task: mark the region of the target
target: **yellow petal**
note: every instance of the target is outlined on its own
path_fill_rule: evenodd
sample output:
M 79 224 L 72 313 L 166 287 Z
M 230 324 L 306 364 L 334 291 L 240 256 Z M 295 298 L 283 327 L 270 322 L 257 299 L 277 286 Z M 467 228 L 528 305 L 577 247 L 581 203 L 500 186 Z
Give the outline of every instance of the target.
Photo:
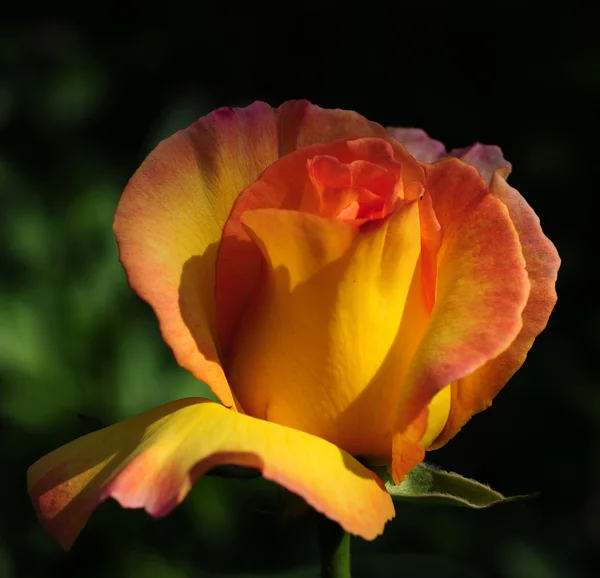
M 183 500 L 198 477 L 213 467 L 224 464 L 235 464 L 259 469 L 265 478 L 273 481 L 304 498 L 311 506 L 339 523 L 345 530 L 369 540 L 382 533 L 385 523 L 394 516 L 393 502 L 378 477 L 348 454 L 324 440 L 306 433 L 246 416 L 197 397 L 169 403 L 117 424 L 78 439 L 50 453 L 31 466 L 28 472 L 29 493 L 39 518 L 45 529 L 68 550 L 97 505 L 111 496 L 126 508 L 142 508 L 155 517 L 164 516 Z
M 419 209 L 416 201 L 406 203 L 386 220 L 371 223 L 360 229 L 344 222 L 291 211 L 265 209 L 245 212 L 242 219 L 264 256 L 265 266 L 264 276 L 254 295 L 254 299 L 238 327 L 237 339 L 232 347 L 228 372 L 233 390 L 248 413 L 313 433 L 331 441 L 354 455 L 390 457 L 397 395 L 414 347 L 412 341 L 423 329 L 409 326 L 408 331 L 398 332 L 404 316 L 410 317 L 416 305 L 406 303 L 420 255 Z M 416 292 L 414 298 L 423 300 Z

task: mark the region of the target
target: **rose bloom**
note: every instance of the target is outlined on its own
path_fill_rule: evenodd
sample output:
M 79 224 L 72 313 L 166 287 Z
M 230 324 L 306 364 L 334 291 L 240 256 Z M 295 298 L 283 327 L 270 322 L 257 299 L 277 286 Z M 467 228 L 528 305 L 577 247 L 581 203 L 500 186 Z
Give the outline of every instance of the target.
M 121 259 L 132 288 L 155 309 L 162 334 L 180 365 L 211 387 L 221 404 L 199 398 L 177 400 L 76 440 L 40 459 L 28 471 L 28 489 L 41 524 L 68 550 L 96 506 L 111 496 L 126 508 L 144 507 L 152 516 L 164 516 L 183 500 L 197 478 L 216 465 L 233 464 L 256 468 L 352 533 L 373 540 L 394 515 L 393 501 L 369 466 L 388 465 L 397 484 L 424 458 L 425 451 L 441 447 L 476 413 L 484 410 L 522 363 L 536 336 L 544 328 L 556 300 L 554 285 L 560 258 L 541 230 L 538 218 L 520 194 L 505 182 L 511 168 L 497 147 L 477 145 L 447 154 L 443 145 L 416 129 L 385 129 L 354 112 L 319 108 L 305 101 L 291 101 L 276 109 L 259 102 L 242 109 L 220 108 L 159 144 L 128 183 L 117 208 L 114 226 Z

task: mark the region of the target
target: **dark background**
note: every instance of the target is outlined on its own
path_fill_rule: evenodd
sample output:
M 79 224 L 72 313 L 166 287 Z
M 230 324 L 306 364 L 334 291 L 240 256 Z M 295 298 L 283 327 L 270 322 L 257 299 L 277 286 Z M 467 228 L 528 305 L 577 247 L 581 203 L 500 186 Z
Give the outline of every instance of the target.
M 0 23 L 0 480 L 0 578 L 65 576 L 174 578 L 213 576 L 316 576 L 317 549 L 312 516 L 280 520 L 279 490 L 262 480 L 245 481 L 201 478 L 184 504 L 162 521 L 106 503 L 98 510 L 68 555 L 41 531 L 25 493 L 25 469 L 40 456 L 85 432 L 76 414 L 89 414 L 110 423 L 174 398 L 207 392 L 178 366 L 160 338 L 153 312 L 130 292 L 118 260 L 110 223 L 122 189 L 147 152 L 160 140 L 218 106 L 247 104 L 260 98 L 276 106 L 288 98 L 307 98 L 322 106 L 353 109 L 385 125 L 420 126 L 452 148 L 477 141 L 500 145 L 515 168 L 510 179 L 535 209 L 563 259 L 558 286 L 559 302 L 548 328 L 537 341 L 526 363 L 486 413 L 475 417 L 447 447 L 429 455 L 428 461 L 488 483 L 505 494 L 542 491 L 541 498 L 482 511 L 403 506 L 377 542 L 353 541 L 355 576 L 545 578 L 592 577 L 600 562 L 600 390 L 597 379 L 598 348 L 596 175 L 600 58 L 596 21 L 582 3 L 570 2 L 555 10 L 521 2 L 466 4 L 438 2 L 419 4 L 297 2 L 283 3 L 199 3 L 194 14 L 169 2 L 151 11 L 146 4 L 87 4 L 68 16 L 38 16 Z

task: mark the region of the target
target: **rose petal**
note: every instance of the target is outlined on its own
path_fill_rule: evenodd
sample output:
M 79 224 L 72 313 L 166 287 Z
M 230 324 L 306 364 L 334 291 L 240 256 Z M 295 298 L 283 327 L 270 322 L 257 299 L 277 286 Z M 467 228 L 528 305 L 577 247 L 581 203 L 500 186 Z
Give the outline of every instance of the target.
M 442 234 L 441 227 L 433 209 L 433 205 L 430 193 L 426 190 L 419 204 L 420 212 L 421 236 L 421 260 L 423 279 L 423 288 L 428 314 L 432 309 L 435 301 L 435 297 L 437 280 L 437 260 L 438 254 L 442 241 Z
M 485 409 L 491 404 L 492 400 L 512 376 L 522 365 L 535 338 L 545 327 L 556 300 L 555 284 L 560 261 L 558 254 L 554 246 L 543 233 L 537 216 L 518 191 L 508 185 L 500 173 L 494 173 L 489 192 L 505 204 L 519 237 L 531 286 L 529 297 L 522 315 L 523 327 L 518 336 L 506 351 L 496 358 L 489 361 L 474 373 L 453 383 L 452 390 L 453 398 L 449 418 L 443 431 L 432 446 L 431 450 L 440 447 L 450 440 L 474 414 Z
M 277 112 L 264 103 L 256 103 L 245 109 L 220 109 L 202 118 L 188 128 L 161 142 L 142 164 L 125 189 L 116 212 L 114 227 L 121 260 L 133 289 L 152 306 L 159 320 L 164 339 L 171 347 L 179 363 L 209 385 L 225 405 L 232 406 L 234 402 L 220 363 L 215 338 L 214 272 L 217 249 L 223 226 L 238 194 L 278 157 Z
M 480 143 L 476 143 L 468 147 L 451 150 L 449 155 L 456 157 L 476 168 L 489 186 L 493 172 L 496 171 L 505 178 L 511 173 L 512 165 L 504 157 L 500 147 L 493 145 L 484 145 Z
M 401 484 L 412 469 L 422 462 L 426 451 L 443 430 L 449 415 L 452 397 L 450 385 L 440 390 L 422 410 L 417 417 L 402 431 L 396 431 L 393 437 L 391 473 L 395 484 Z
M 428 407 L 424 407 L 415 419 L 401 432 L 395 432 L 393 436 L 392 455 L 392 462 L 391 472 L 394 483 L 398 485 L 404 480 L 409 472 L 415 467 L 422 462 L 425 456 L 425 449 L 421 441 L 426 435 L 428 427 L 429 417 L 429 412 Z
M 498 170 L 501 176 L 507 178 L 512 168 L 511 163 L 505 159 L 499 146 L 476 143 L 468 147 L 454 149 L 447 153 L 444 144 L 432 138 L 422 129 L 412 128 L 387 127 L 387 131 L 399 142 L 404 146 L 409 153 L 421 162 L 432 163 L 446 156 L 456 157 L 476 168 L 489 185 L 493 172 Z
M 418 201 L 405 203 L 387 219 L 365 225 L 360 231 L 352 225 L 299 212 L 267 209 L 245 212 L 242 219 L 264 256 L 265 268 L 252 302 L 239 324 L 231 351 L 229 374 L 232 388 L 244 407 L 253 415 L 310 432 L 329 440 L 354 455 L 367 455 L 390 459 L 396 399 L 406 369 L 423 328 L 415 324 L 426 318 L 424 302 L 418 265 L 421 246 Z M 410 331 L 400 330 L 410 320 Z M 418 284 L 412 283 L 415 275 L 420 279 Z
M 430 138 L 424 130 L 415 128 L 387 127 L 387 131 L 399 142 L 403 145 L 410 154 L 416 159 L 420 161 L 429 163 L 434 162 L 446 155 L 446 150 L 444 144 L 434 139 Z
M 418 416 L 422 409 L 438 391 L 451 383 L 468 375 L 506 350 L 512 344 L 523 325 L 521 315 L 529 294 L 530 286 L 518 235 L 504 204 L 488 193 L 485 184 L 475 169 L 455 159 L 444 159 L 426 167 L 428 189 L 432 197 L 433 207 L 441 227 L 443 239 L 438 258 L 437 298 L 425 334 L 411 363 L 407 379 L 402 388 L 399 409 L 398 432 L 402 433 Z
M 112 426 L 80 438 L 38 460 L 28 471 L 28 489 L 42 526 L 68 550 L 97 505 L 111 496 L 126 508 L 142 508 L 155 517 L 164 516 L 183 500 L 198 477 L 213 467 L 224 464 L 233 464 L 260 469 L 265 478 L 273 481 L 304 498 L 312 507 L 338 522 L 345 530 L 369 540 L 380 534 L 386 522 L 394 516 L 393 502 L 377 476 L 339 448 L 315 436 L 234 412 L 212 402 L 197 397 L 169 403 Z

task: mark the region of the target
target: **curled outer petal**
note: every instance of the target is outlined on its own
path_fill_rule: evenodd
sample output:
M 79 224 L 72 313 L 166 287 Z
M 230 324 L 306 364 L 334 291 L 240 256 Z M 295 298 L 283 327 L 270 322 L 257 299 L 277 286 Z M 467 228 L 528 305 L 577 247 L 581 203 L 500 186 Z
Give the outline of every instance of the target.
M 198 477 L 214 466 L 225 464 L 235 464 L 259 469 L 265 478 L 273 481 L 304 498 L 311 506 L 339 523 L 346 530 L 367 539 L 373 539 L 381 533 L 386 522 L 394 516 L 394 508 L 390 497 L 377 476 L 348 454 L 322 439 L 287 427 L 262 421 L 230 410 L 218 404 L 197 397 L 172 402 L 76 440 L 43 457 L 28 469 L 28 490 L 40 521 L 47 531 L 56 538 L 65 549 L 69 549 L 97 505 L 112 496 L 125 508 L 142 508 L 155 517 L 164 516 L 183 500 Z
M 438 255 L 437 296 L 425 333 L 412 360 L 401 392 L 397 430 L 400 434 L 408 429 L 435 395 L 453 382 L 463 379 L 508 349 L 523 327 L 522 313 L 531 291 L 520 240 L 506 206 L 486 189 L 485 183 L 475 169 L 456 159 L 448 158 L 426 166 L 427 186 L 442 233 L 442 241 Z
M 219 345 L 215 329 L 216 322 L 214 290 L 216 257 L 224 225 L 239 194 L 273 162 L 300 147 L 347 137 L 376 136 L 392 140 L 383 128 L 354 112 L 322 109 L 305 101 L 289 101 L 276 110 L 261 101 L 242 109 L 223 108 L 213 112 L 159 144 L 143 163 L 128 183 L 117 208 L 114 225 L 121 260 L 132 288 L 152 306 L 159 320 L 163 337 L 172 349 L 179 364 L 207 383 L 222 402 L 230 408 L 236 404 L 223 372 Z
M 432 445 L 431 450 L 440 447 L 450 440 L 474 414 L 485 409 L 491 404 L 492 400 L 523 363 L 536 337 L 545 327 L 556 301 L 555 285 L 560 261 L 556 248 L 543 233 L 537 216 L 518 191 L 508 185 L 500 173 L 496 172 L 492 176 L 490 188 L 491 194 L 505 205 L 517 232 L 525 261 L 531 288 L 522 316 L 523 322 L 521 331 L 505 352 L 488 362 L 472 374 L 452 383 L 452 399 L 449 418 L 442 432 Z

